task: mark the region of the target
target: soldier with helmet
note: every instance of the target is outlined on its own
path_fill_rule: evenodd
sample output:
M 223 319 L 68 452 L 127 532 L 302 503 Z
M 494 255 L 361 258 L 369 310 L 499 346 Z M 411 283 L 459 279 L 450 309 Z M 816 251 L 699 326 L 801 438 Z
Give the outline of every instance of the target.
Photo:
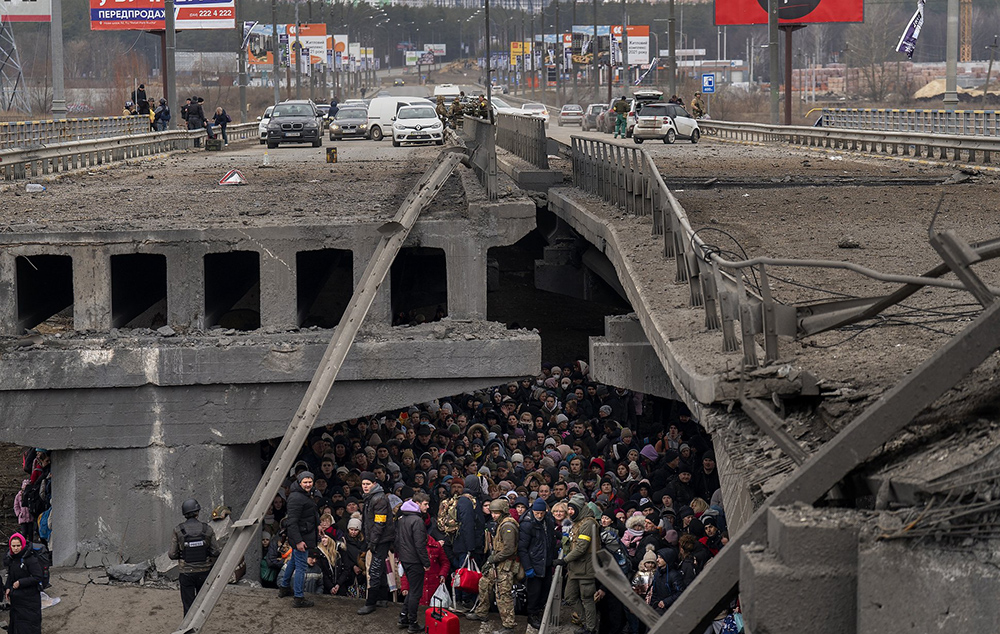
M 490 502 L 489 509 L 496 526 L 491 545 L 491 553 L 483 570 L 483 574 L 479 584 L 479 601 L 475 610 L 467 615 L 468 619 L 476 621 L 487 621 L 491 600 L 491 590 L 494 593 L 503 628 L 508 631 L 512 631 L 515 625 L 513 594 L 513 585 L 516 577 L 520 575 L 520 564 L 517 559 L 519 535 L 519 524 L 509 513 L 509 501 L 505 498 L 499 498 Z
M 179 582 L 184 614 L 186 615 L 210 572 L 215 559 L 221 551 L 213 530 L 205 523 L 197 519 L 201 508 L 197 500 L 190 498 L 182 503 L 182 513 L 186 519 L 174 529 L 168 558 L 179 561 Z

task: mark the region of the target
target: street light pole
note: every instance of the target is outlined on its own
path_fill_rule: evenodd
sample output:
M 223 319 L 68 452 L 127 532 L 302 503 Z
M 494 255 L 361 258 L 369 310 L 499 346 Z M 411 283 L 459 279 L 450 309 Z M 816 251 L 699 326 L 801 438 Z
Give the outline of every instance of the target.
M 488 107 L 487 109 L 490 122 L 494 123 L 494 117 L 492 105 L 492 85 L 491 68 L 492 64 L 491 55 L 491 49 L 489 33 L 490 7 L 490 0 L 484 0 L 485 22 L 487 31 L 486 46 L 486 57 L 485 61 L 486 67 L 486 95 Z
M 593 0 L 593 38 L 591 44 L 591 48 L 593 57 L 594 89 L 594 99 L 597 100 L 600 95 L 600 78 L 598 56 L 597 25 L 597 20 L 598 0 Z
M 277 29 L 277 21 L 276 0 L 271 0 L 272 40 L 271 46 L 272 58 L 272 67 L 274 98 L 274 104 L 280 103 L 280 85 L 279 62 L 279 41 Z M 167 1 L 172 3 L 172 0 Z
M 669 4 L 668 25 L 668 78 L 669 92 L 671 96 L 677 94 L 677 89 L 676 38 L 675 5 L 675 0 L 670 0 Z
M 300 87 L 301 81 L 300 77 L 301 55 L 302 50 L 300 37 L 301 24 L 299 14 L 300 2 L 296 0 L 295 7 L 295 58 L 295 93 L 296 99 L 300 99 Z

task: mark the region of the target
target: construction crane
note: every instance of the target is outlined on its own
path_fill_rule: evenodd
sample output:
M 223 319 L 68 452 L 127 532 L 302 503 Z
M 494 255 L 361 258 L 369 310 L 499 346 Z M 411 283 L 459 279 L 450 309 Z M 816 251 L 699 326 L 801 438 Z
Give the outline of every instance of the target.
M 960 53 L 959 60 L 963 62 L 972 62 L 972 0 L 960 0 Z

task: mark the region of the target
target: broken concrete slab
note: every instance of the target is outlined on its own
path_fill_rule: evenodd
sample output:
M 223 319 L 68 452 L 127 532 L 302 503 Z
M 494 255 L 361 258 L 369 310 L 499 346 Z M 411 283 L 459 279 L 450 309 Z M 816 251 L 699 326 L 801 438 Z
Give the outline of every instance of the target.
M 135 583 L 141 581 L 149 568 L 149 562 L 142 562 L 137 564 L 126 564 L 114 565 L 107 568 L 107 575 L 111 578 L 119 581 Z

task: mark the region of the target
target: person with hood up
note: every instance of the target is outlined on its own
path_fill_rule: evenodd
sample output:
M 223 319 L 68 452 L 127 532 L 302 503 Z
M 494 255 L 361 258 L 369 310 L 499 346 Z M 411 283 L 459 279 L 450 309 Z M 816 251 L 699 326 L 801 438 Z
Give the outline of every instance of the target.
M 310 549 L 316 548 L 318 541 L 319 514 L 317 504 L 312 492 L 314 480 L 313 474 L 308 471 L 300 471 L 297 476 L 297 481 L 292 484 L 287 503 L 286 527 L 289 543 L 293 547 L 291 559 L 278 583 L 279 589 L 279 598 L 294 594 L 293 608 L 311 607 L 314 603 L 304 597 L 305 574 L 308 567 L 307 556 Z M 292 589 L 288 588 L 291 581 Z
M 398 558 L 402 565 L 408 586 L 408 593 L 404 603 L 404 607 L 399 616 L 398 624 L 401 628 L 405 626 L 410 634 L 416 634 L 422 630 L 418 622 L 418 613 L 419 601 L 423 598 L 424 574 L 430 569 L 431 563 L 427 547 L 427 530 L 424 521 L 424 516 L 430 505 L 429 497 L 426 493 L 416 492 L 411 499 L 402 504 L 396 524 L 395 549 Z
M 41 563 L 28 544 L 24 536 L 15 532 L 10 538 L 8 543 L 9 549 L 4 561 L 7 571 L 6 581 L 4 585 L 6 599 L 9 603 L 9 625 L 7 629 L 9 634 L 41 634 L 42 609 L 41 604 L 41 583 L 43 579 L 43 571 Z
M 385 561 L 395 539 L 395 523 L 389 499 L 372 472 L 368 471 L 361 474 L 362 488 L 364 495 L 363 531 L 366 538 L 369 552 L 368 587 L 366 602 L 357 612 L 360 616 L 374 613 L 378 600 L 384 600 L 383 595 L 387 590 L 386 566 Z
M 567 603 L 583 615 L 583 625 L 575 634 L 593 634 L 597 628 L 597 618 L 595 598 L 596 588 L 596 576 L 594 571 L 592 551 L 600 537 L 600 529 L 591 509 L 581 496 L 573 496 L 568 506 L 573 525 L 570 535 L 570 549 L 563 559 L 554 560 L 554 565 L 566 565 L 567 579 L 563 597 Z
M 540 628 L 546 600 L 549 594 L 552 577 L 551 573 L 552 563 L 556 556 L 558 545 L 555 536 L 555 521 L 544 501 L 536 498 L 531 507 L 531 511 L 526 511 L 520 522 L 518 553 L 521 564 L 525 568 L 528 624 L 535 629 Z
M 496 526 L 492 539 L 490 554 L 479 583 L 479 600 L 475 611 L 467 614 L 467 619 L 475 621 L 487 621 L 492 599 L 491 595 L 495 597 L 503 629 L 511 632 L 515 626 L 513 587 L 520 565 L 517 559 L 519 539 L 519 524 L 509 513 L 509 505 L 506 498 L 499 498 L 490 502 L 489 511 Z
M 478 475 L 467 475 L 464 481 L 464 494 L 457 501 L 456 511 L 458 530 L 455 535 L 452 547 L 453 556 L 452 567 L 456 570 L 464 566 L 466 557 L 470 557 L 481 566 L 485 555 L 485 518 L 480 507 L 483 499 L 482 487 Z M 463 591 L 456 591 L 456 597 L 458 601 L 468 600 Z

